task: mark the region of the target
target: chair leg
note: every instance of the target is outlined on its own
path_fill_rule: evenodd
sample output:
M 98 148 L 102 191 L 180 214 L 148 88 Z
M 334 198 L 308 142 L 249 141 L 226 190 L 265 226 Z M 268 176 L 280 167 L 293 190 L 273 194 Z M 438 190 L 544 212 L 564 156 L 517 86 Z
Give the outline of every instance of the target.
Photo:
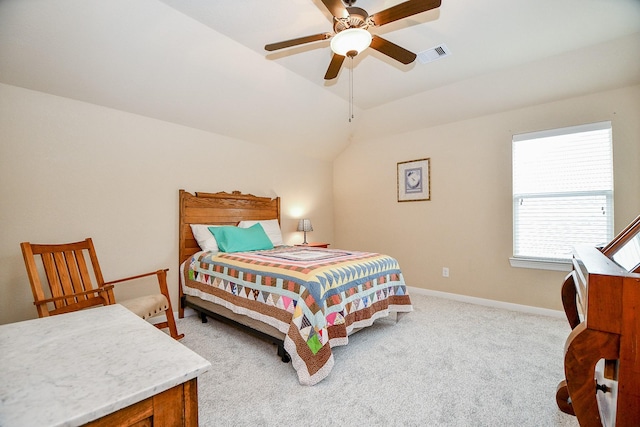
M 171 306 L 169 306 L 169 310 L 167 310 L 166 315 L 168 326 L 170 333 L 170 334 L 174 339 L 178 340 L 184 337 L 184 334 L 178 334 L 177 327 L 175 320 L 173 311 L 171 310 Z
M 170 334 L 172 338 L 178 340 L 184 337 L 184 334 L 178 334 L 177 327 L 173 311 L 166 281 L 166 275 L 168 270 L 158 270 L 157 275 L 160 288 L 162 294 L 164 294 L 167 299 L 168 303 L 168 308 L 165 313 Z

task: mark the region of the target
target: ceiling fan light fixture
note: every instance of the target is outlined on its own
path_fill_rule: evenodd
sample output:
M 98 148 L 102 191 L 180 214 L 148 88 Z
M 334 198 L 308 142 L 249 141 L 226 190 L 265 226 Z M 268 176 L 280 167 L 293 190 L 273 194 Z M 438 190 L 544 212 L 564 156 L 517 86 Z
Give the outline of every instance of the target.
M 372 36 L 367 30 L 360 28 L 350 28 L 340 32 L 333 37 L 330 44 L 332 51 L 337 54 L 343 56 L 352 55 L 352 51 L 355 51 L 357 55 L 367 48 L 371 44 Z

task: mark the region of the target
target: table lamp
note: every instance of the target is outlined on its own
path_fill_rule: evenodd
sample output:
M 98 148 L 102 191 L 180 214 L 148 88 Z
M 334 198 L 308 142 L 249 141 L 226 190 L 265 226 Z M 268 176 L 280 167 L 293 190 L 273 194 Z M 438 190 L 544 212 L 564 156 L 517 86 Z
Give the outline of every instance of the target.
M 308 244 L 306 235 L 308 231 L 313 231 L 313 228 L 310 219 L 300 219 L 298 223 L 297 230 L 298 231 L 303 231 L 304 233 L 304 238 L 303 245 L 307 245 Z

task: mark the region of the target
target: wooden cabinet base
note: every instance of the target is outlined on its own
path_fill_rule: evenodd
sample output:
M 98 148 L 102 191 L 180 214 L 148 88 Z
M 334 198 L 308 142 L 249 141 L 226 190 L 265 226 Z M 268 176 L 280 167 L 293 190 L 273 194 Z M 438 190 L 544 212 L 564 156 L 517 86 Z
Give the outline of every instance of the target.
M 179 426 L 190 427 L 198 427 L 197 379 L 195 378 L 184 383 L 108 415 L 86 424 L 86 426 L 95 427 L 133 426 L 138 427 L 146 426 L 163 427 Z

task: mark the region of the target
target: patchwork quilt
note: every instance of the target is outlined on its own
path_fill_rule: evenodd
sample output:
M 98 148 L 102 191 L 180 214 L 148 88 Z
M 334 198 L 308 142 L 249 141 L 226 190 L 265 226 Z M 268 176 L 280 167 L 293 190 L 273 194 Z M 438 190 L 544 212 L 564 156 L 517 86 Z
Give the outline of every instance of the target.
M 331 347 L 348 344 L 348 335 L 353 329 L 369 326 L 378 318 L 386 316 L 391 312 L 412 312 L 411 302 L 398 262 L 393 258 L 382 254 L 326 249 L 283 246 L 270 250 L 235 253 L 200 252 L 193 256 L 184 272 L 183 292 L 222 305 L 238 314 L 243 314 L 266 323 L 286 334 L 284 345 L 291 358 L 301 384 L 314 385 L 329 375 L 334 363 Z

